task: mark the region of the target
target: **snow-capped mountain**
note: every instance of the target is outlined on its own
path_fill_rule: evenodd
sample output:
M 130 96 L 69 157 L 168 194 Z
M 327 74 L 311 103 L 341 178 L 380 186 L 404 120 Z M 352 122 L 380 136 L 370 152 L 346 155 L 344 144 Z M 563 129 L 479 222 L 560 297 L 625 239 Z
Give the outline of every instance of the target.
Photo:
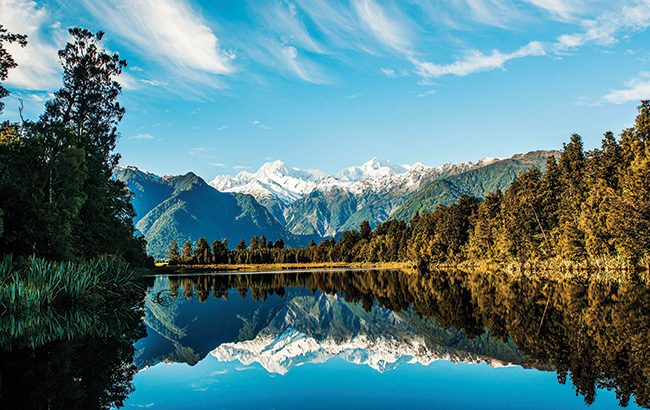
M 439 205 L 449 205 L 465 194 L 481 198 L 487 193 L 505 189 L 520 173 L 532 167 L 544 168 L 548 156 L 558 154 L 550 151 L 537 151 L 506 158 L 486 158 L 476 162 L 450 163 L 435 167 L 417 163 L 410 165 L 399 165 L 375 158 L 359 166 L 354 166 L 332 174 L 310 169 L 305 170 L 289 166 L 281 161 L 267 162 L 255 172 L 241 172 L 234 176 L 219 176 L 207 184 L 194 174 L 161 177 L 132 167 L 122 167 L 115 171 L 115 178 L 124 181 L 134 194 L 133 203 L 137 213 L 136 222 L 148 241 L 150 251 L 157 256 L 164 255 L 171 239 L 196 241 L 201 235 L 213 238 L 226 237 L 233 243 L 251 236 L 263 234 L 269 237 L 283 237 L 286 243 L 306 245 L 310 239 L 318 240 L 335 236 L 346 230 L 358 229 L 362 221 L 369 221 L 372 227 L 391 218 L 408 220 L 417 212 L 429 212 Z M 240 213 L 226 218 L 221 200 L 228 196 L 239 202 L 239 206 L 226 206 L 229 210 L 240 209 Z M 247 226 L 246 230 L 235 229 L 223 230 L 224 226 L 232 223 Z M 219 230 L 210 229 L 219 225 Z
M 252 194 L 259 201 L 267 201 L 271 198 L 278 200 L 287 205 L 317 190 L 326 191 L 337 188 L 358 194 L 368 190 L 383 191 L 398 187 L 415 188 L 425 180 L 433 178 L 452 175 L 491 164 L 500 160 L 499 158 L 486 158 L 476 162 L 449 163 L 436 167 L 427 166 L 419 162 L 412 165 L 398 165 L 375 157 L 360 166 L 353 166 L 331 175 L 319 170 L 290 167 L 282 161 L 278 160 L 264 164 L 255 172 L 242 171 L 236 175 L 221 175 L 214 178 L 209 184 L 220 191 Z
M 222 344 L 210 353 L 218 360 L 225 362 L 238 361 L 246 366 L 257 362 L 268 372 L 284 375 L 293 367 L 302 365 L 323 363 L 333 358 L 338 358 L 357 365 L 365 365 L 379 372 L 392 370 L 403 364 L 419 364 L 427 366 L 435 361 L 442 360 L 458 363 L 486 363 L 494 367 L 503 367 L 511 364 L 491 357 L 470 354 L 466 352 L 461 353 L 442 348 L 434 349 L 427 345 L 423 337 L 410 337 L 405 340 L 383 337 L 372 338 L 365 335 L 359 335 L 349 340 L 339 341 L 330 338 L 320 341 L 292 328 L 288 328 L 278 335 L 269 334 L 261 335 L 252 340 Z
M 289 232 L 300 235 L 335 236 L 343 227 L 355 229 L 365 217 L 374 225 L 386 219 L 409 195 L 427 181 L 453 175 L 490 164 L 499 160 L 492 158 L 479 161 L 454 164 L 447 164 L 437 167 L 433 167 L 418 163 L 411 165 L 399 165 L 377 158 L 373 158 L 360 166 L 353 166 L 331 175 L 319 170 L 307 170 L 291 167 L 280 160 L 263 164 L 256 172 L 243 171 L 234 176 L 222 175 L 211 181 L 210 185 L 220 191 L 250 194 L 270 211 L 279 221 L 287 226 Z M 341 214 L 338 209 L 345 210 Z
M 487 363 L 496 367 L 507 366 L 508 362 L 444 343 L 430 334 L 418 332 L 423 328 L 437 328 L 438 324 L 381 308 L 366 312 L 355 305 L 348 304 L 338 295 L 321 294 L 316 297 L 297 297 L 290 301 L 254 338 L 221 344 L 210 352 L 219 361 L 231 362 L 236 360 L 245 365 L 257 363 L 270 373 L 285 374 L 293 367 L 308 364 L 323 363 L 333 358 L 339 358 L 354 364 L 368 366 L 377 371 L 382 372 L 394 369 L 403 364 L 412 363 L 428 365 L 437 360 L 470 363 Z
M 375 157 L 360 166 L 353 166 L 343 170 L 336 174 L 338 180 L 352 182 L 357 182 L 369 179 L 373 179 L 391 177 L 396 174 L 401 174 L 408 171 L 409 166 L 402 166 L 393 164 L 389 161 L 382 160 Z
M 276 199 L 287 205 L 318 188 L 322 184 L 333 181 L 334 178 L 318 170 L 304 170 L 287 166 L 283 161 L 278 160 L 264 164 L 254 173 L 243 171 L 234 176 L 224 175 L 215 177 L 209 184 L 220 191 L 246 193 L 253 195 L 258 200 Z

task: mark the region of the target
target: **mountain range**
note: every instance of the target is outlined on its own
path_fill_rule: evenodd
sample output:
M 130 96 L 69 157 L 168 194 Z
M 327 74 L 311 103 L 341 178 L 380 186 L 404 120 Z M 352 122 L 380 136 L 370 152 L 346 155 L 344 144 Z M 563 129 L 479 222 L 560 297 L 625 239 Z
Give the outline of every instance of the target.
M 360 303 L 348 303 L 341 295 L 318 292 L 314 294 L 308 289 L 289 288 L 282 297 L 273 294 L 264 300 L 254 300 L 249 296 L 242 298 L 237 290 L 228 291 L 226 299 L 209 298 L 201 304 L 192 298 L 187 299 L 181 295 L 174 300 L 162 302 L 155 296 L 170 289 L 166 279 L 159 279 L 154 287 L 160 291 L 150 293 L 145 300 L 147 336 L 136 344 L 136 364 L 141 369 L 163 362 L 179 362 L 194 365 L 209 355 L 220 361 L 230 362 L 237 361 L 246 365 L 257 363 L 271 373 L 286 374 L 294 367 L 309 363 L 323 363 L 335 357 L 382 372 L 397 368 L 400 364 L 415 363 L 427 365 L 437 360 L 446 360 L 454 362 L 485 363 L 495 366 L 514 364 L 530 366 L 527 356 L 517 349 L 515 343 L 491 337 L 487 332 L 473 339 L 468 338 L 462 330 L 452 328 L 446 329 L 435 321 L 422 318 L 410 310 L 398 312 L 376 306 L 367 312 Z
M 333 237 L 346 230 L 357 229 L 364 220 L 369 221 L 372 227 L 391 218 L 409 220 L 416 212 L 431 211 L 438 205 L 449 205 L 465 194 L 482 197 L 489 192 L 505 188 L 522 172 L 532 167 L 544 168 L 548 156 L 558 154 L 554 151 L 536 151 L 507 158 L 485 158 L 476 162 L 451 163 L 433 167 L 418 163 L 411 165 L 400 165 L 374 158 L 360 166 L 354 166 L 329 175 L 323 171 L 291 167 L 279 160 L 264 164 L 255 172 L 242 171 L 236 175 L 219 175 L 208 183 L 193 173 L 177 176 L 158 176 L 131 166 L 118 168 L 114 176 L 125 183 L 133 193 L 133 204 L 136 211 L 136 228 L 147 238 L 149 254 L 160 258 L 165 256 L 170 241 L 195 241 L 202 235 L 210 240 L 228 238 L 232 247 L 240 239 L 263 234 L 269 239 L 281 237 L 290 245 L 304 245 L 311 239 Z

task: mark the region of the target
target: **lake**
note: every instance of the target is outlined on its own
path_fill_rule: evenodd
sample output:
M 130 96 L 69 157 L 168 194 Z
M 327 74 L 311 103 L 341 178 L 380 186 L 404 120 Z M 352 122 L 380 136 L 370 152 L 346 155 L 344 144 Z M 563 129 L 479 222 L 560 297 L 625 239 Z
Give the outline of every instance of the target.
M 646 285 L 632 281 L 622 283 L 591 280 L 544 280 L 523 275 L 496 273 L 430 272 L 420 273 L 380 270 L 256 274 L 163 275 L 145 279 L 143 298 L 128 309 L 100 315 L 72 310 L 44 318 L 2 322 L 13 333 L 2 337 L 1 387 L 3 408 L 88 408 L 122 406 L 129 408 L 191 409 L 198 408 L 478 408 L 491 409 L 650 408 L 650 293 Z

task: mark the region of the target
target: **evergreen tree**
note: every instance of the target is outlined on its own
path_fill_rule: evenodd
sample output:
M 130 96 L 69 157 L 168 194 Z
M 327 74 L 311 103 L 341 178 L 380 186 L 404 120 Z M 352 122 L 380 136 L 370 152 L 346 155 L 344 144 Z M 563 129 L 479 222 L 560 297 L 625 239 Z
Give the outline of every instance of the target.
M 255 234 L 251 239 L 250 241 L 249 248 L 252 251 L 259 249 L 260 246 L 259 239 Z
M 360 228 L 360 235 L 361 239 L 369 240 L 372 232 L 372 230 L 368 221 L 366 220 L 365 220 L 361 223 Z
M 500 225 L 501 217 L 500 213 L 503 194 L 498 189 L 496 193 L 488 193 L 485 198 L 480 204 L 475 215 L 473 222 L 474 227 L 469 239 L 468 246 L 468 257 L 478 259 L 493 259 L 496 255 L 495 248 L 495 244 Z
M 243 251 L 247 249 L 247 245 L 245 240 L 241 238 L 236 248 L 237 251 Z
M 194 259 L 196 263 L 203 264 L 207 264 L 211 263 L 212 259 L 212 254 L 208 243 L 205 237 L 199 237 L 196 247 L 194 251 Z
M 193 261 L 193 251 L 191 242 L 188 239 L 184 244 L 182 253 L 181 257 L 181 261 L 184 263 L 192 263 Z
M 168 253 L 168 259 L 170 264 L 177 264 L 180 260 L 180 256 L 178 246 L 175 240 L 171 240 Z
M 582 140 L 579 135 L 573 134 L 569 143 L 565 145 L 558 163 L 559 179 L 561 190 L 558 207 L 559 211 L 558 215 L 559 223 L 554 234 L 557 238 L 557 253 L 566 259 L 574 261 L 583 259 L 586 255 L 584 243 L 584 234 L 580 227 L 579 221 L 581 206 L 585 198 L 584 172 L 585 162 Z
M 285 245 L 283 240 L 281 239 L 283 238 L 279 238 L 275 241 L 274 248 L 279 249 L 284 249 Z

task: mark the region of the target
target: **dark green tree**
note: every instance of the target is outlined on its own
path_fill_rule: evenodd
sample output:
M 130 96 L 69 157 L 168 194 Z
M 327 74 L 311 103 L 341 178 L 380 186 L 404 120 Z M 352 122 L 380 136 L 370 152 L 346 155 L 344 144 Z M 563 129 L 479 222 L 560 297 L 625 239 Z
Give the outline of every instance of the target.
M 202 264 L 208 264 L 212 262 L 212 254 L 208 243 L 205 237 L 199 237 L 196 247 L 194 251 L 194 258 L 197 263 Z
M 170 243 L 168 254 L 168 259 L 170 264 L 175 264 L 179 262 L 180 260 L 180 256 L 178 246 L 176 241 L 173 239 Z

